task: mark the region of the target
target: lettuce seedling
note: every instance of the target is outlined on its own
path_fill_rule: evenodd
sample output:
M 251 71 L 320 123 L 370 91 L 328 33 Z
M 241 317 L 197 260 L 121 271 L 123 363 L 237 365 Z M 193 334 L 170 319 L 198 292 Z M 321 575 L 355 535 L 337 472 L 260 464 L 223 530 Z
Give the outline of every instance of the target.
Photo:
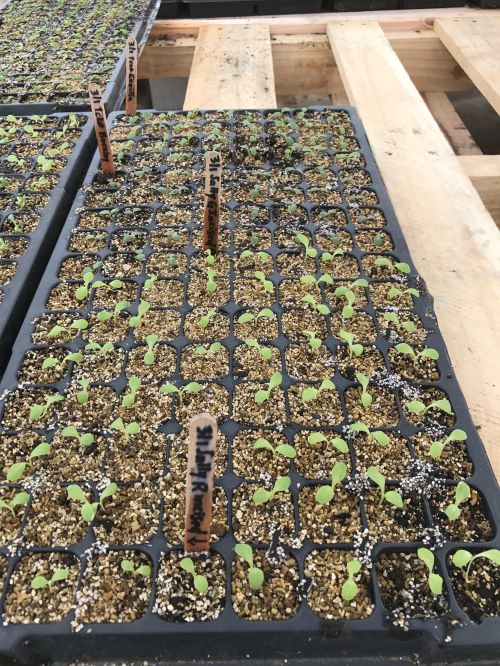
M 351 424 L 350 429 L 356 432 L 362 432 L 366 434 L 369 439 L 373 439 L 375 441 L 381 446 L 387 446 L 390 442 L 389 438 L 385 432 L 379 430 L 375 431 L 371 431 L 363 422 L 356 422 Z
M 147 578 L 151 576 L 151 566 L 147 565 L 140 565 L 139 567 L 135 568 L 133 564 L 130 560 L 123 559 L 120 564 L 121 569 L 125 572 L 133 574 L 135 576 L 141 576 Z
M 448 399 L 442 399 L 432 402 L 427 406 L 422 402 L 418 400 L 413 400 L 405 403 L 408 410 L 411 413 L 419 415 L 420 414 L 424 414 L 432 408 L 437 409 L 444 412 L 449 415 L 453 415 L 454 413 L 452 409 L 451 404 Z
M 257 271 L 253 274 L 255 278 L 260 281 L 263 287 L 266 292 L 273 293 L 274 291 L 274 285 L 272 281 L 266 278 L 265 274 L 261 271 Z
M 308 238 L 303 233 L 298 233 L 295 237 L 295 241 L 300 244 L 304 246 L 305 251 L 304 255 L 305 259 L 310 258 L 315 258 L 318 254 L 316 249 L 310 246 L 310 242 Z
M 91 286 L 96 289 L 100 288 L 104 288 L 108 291 L 114 291 L 120 289 L 124 287 L 124 282 L 115 278 L 108 283 L 98 280 L 94 281 Z
M 111 423 L 110 428 L 117 430 L 123 434 L 128 441 L 129 436 L 138 434 L 141 430 L 140 425 L 136 422 L 131 422 L 126 425 L 120 416 Z
M 166 383 L 160 387 L 160 393 L 170 394 L 177 393 L 179 397 L 179 402 L 182 404 L 184 393 L 198 394 L 203 388 L 203 386 L 197 382 L 191 382 L 180 388 L 171 383 Z
M 322 303 L 318 303 L 315 298 L 315 297 L 307 293 L 301 300 L 306 303 L 315 311 L 323 315 L 327 315 L 330 314 L 330 310 L 328 306 Z
M 286 476 L 280 476 L 276 481 L 271 491 L 269 491 L 264 488 L 260 488 L 255 491 L 252 496 L 253 502 L 258 505 L 266 503 L 274 498 L 276 494 L 280 492 L 284 492 L 288 491 L 291 483 L 290 477 Z
M 97 351 L 100 355 L 104 356 L 114 350 L 114 346 L 112 342 L 108 341 L 102 345 L 96 342 L 89 342 L 85 347 L 85 351 Z
M 354 343 L 354 334 L 345 330 L 341 330 L 339 333 L 340 338 L 347 342 L 349 358 L 351 359 L 355 356 L 358 357 L 363 354 L 364 348 L 362 344 L 358 343 Z
M 28 457 L 28 460 L 14 463 L 7 469 L 6 480 L 9 483 L 17 483 L 22 477 L 27 466 L 30 466 L 33 459 L 39 458 L 51 454 L 51 446 L 52 445 L 45 441 L 38 444 L 37 446 L 33 448 Z
M 462 549 L 458 549 L 454 554 L 452 558 L 452 562 L 455 567 L 460 568 L 467 567 L 465 576 L 465 580 L 469 582 L 469 575 L 471 566 L 474 561 L 480 558 L 485 558 L 487 559 L 497 566 L 500 566 L 500 549 L 490 549 L 473 555 L 469 551 Z
M 319 387 L 320 388 L 313 387 L 311 386 L 304 389 L 301 395 L 301 399 L 305 402 L 313 401 L 319 398 L 322 392 L 336 389 L 336 385 L 332 381 L 328 379 L 324 379 Z
M 270 450 L 275 458 L 276 455 L 281 455 L 288 459 L 294 459 L 296 455 L 296 451 L 291 445 L 287 444 L 281 444 L 275 447 L 265 438 L 258 438 L 253 445 L 253 450 L 265 449 Z
M 0 510 L 3 509 L 9 510 L 14 517 L 15 515 L 15 508 L 18 506 L 23 506 L 27 505 L 29 501 L 29 497 L 28 493 L 24 491 L 20 491 L 15 494 L 11 500 L 7 501 L 0 499 Z
M 356 295 L 353 289 L 357 287 L 361 287 L 365 288 L 368 287 L 368 281 L 362 278 L 359 278 L 352 282 L 349 287 L 345 286 L 340 286 L 335 289 L 334 293 L 334 297 L 343 298 L 347 303 L 343 306 L 341 315 L 343 319 L 350 319 L 354 314 L 354 306 L 356 299 Z
M 196 574 L 195 567 L 194 563 L 192 559 L 188 557 L 184 557 L 179 564 L 182 569 L 193 576 L 193 583 L 196 590 L 201 594 L 206 594 L 208 590 L 208 582 L 207 578 L 203 575 Z
M 196 347 L 195 352 L 197 355 L 212 357 L 222 349 L 222 344 L 219 342 L 215 342 L 207 346 L 201 345 Z
M 375 265 L 380 266 L 387 266 L 390 270 L 394 272 L 398 271 L 405 274 L 409 274 L 411 270 L 409 265 L 405 262 L 392 262 L 389 258 L 381 256 L 382 257 L 377 257 L 375 261 Z
M 385 491 L 386 482 L 385 478 L 376 467 L 370 466 L 367 470 L 367 476 L 379 487 L 381 495 L 379 505 L 384 500 L 397 507 L 402 509 L 404 506 L 404 502 L 400 493 L 394 490 Z
M 83 360 L 83 354 L 80 352 L 74 352 L 67 354 L 64 358 L 60 360 L 54 357 L 48 357 L 43 361 L 42 368 L 44 370 L 48 368 L 57 367 L 60 369 L 62 369 L 66 363 L 73 362 L 77 364 Z
M 345 253 L 343 249 L 339 247 L 339 248 L 335 249 L 333 253 L 327 252 L 323 252 L 320 257 L 320 261 L 322 262 L 326 262 L 331 261 L 338 256 L 343 256 Z
M 239 259 L 242 260 L 249 258 L 257 257 L 261 262 L 266 263 L 272 262 L 272 257 L 267 252 L 261 251 L 254 252 L 250 250 L 245 250 L 239 255 Z
M 417 556 L 425 565 L 428 571 L 428 583 L 431 593 L 436 596 L 442 594 L 443 580 L 441 576 L 433 572 L 435 559 L 434 554 L 429 549 L 421 547 L 417 551 Z
M 99 509 L 104 509 L 104 500 L 114 495 L 118 491 L 118 487 L 116 483 L 109 483 L 100 494 L 98 502 L 89 502 L 82 488 L 78 484 L 73 484 L 67 487 L 67 491 L 68 499 L 83 503 L 82 504 L 80 511 L 82 518 L 89 523 L 93 520 L 96 514 Z
M 362 405 L 365 408 L 369 407 L 372 403 L 373 399 L 371 394 L 367 390 L 369 382 L 369 378 L 365 374 L 360 372 L 355 373 L 356 378 L 360 384 L 362 389 L 362 393 L 360 399 Z
M 151 274 L 149 278 L 145 280 L 143 287 L 143 290 L 147 290 L 151 289 L 154 285 L 158 278 L 156 274 Z
M 279 372 L 275 372 L 271 377 L 268 383 L 268 389 L 264 390 L 265 389 L 258 390 L 255 395 L 255 401 L 257 404 L 261 404 L 267 400 L 271 395 L 272 390 L 276 388 L 281 385 L 282 381 L 282 374 Z
M 451 441 L 464 441 L 468 438 L 466 432 L 460 429 L 454 429 L 443 442 L 433 441 L 431 445 L 429 450 L 430 456 L 434 459 L 439 459 L 447 443 Z
M 129 325 L 137 331 L 143 323 L 143 319 L 146 314 L 150 309 L 150 302 L 141 300 L 138 306 L 137 310 L 138 314 L 130 318 Z
M 330 285 L 333 285 L 333 278 L 328 274 L 323 274 L 318 278 L 310 274 L 307 274 L 300 277 L 300 281 L 302 284 L 309 285 L 315 284 L 319 287 L 323 283 Z
M 352 601 L 357 595 L 359 590 L 354 578 L 358 574 L 362 567 L 361 562 L 357 559 L 353 559 L 348 561 L 346 566 L 348 578 L 343 584 L 341 590 L 341 595 L 344 600 L 348 602 Z
M 159 337 L 158 335 L 153 333 L 146 336 L 146 342 L 148 349 L 145 353 L 143 359 L 143 363 L 146 365 L 153 365 L 155 362 L 155 352 L 154 348 L 158 341 Z
M 249 567 L 247 577 L 249 586 L 251 590 L 259 590 L 262 586 L 264 582 L 264 572 L 259 568 L 254 566 L 252 549 L 250 545 L 241 543 L 234 546 L 234 550 L 237 555 L 247 563 Z
M 455 488 L 455 493 L 454 502 L 450 503 L 445 509 L 445 513 L 449 521 L 457 520 L 460 516 L 461 512 L 460 505 L 464 502 L 471 497 L 471 491 L 469 485 L 463 481 L 460 481 Z
M 347 465 L 343 462 L 338 462 L 333 467 L 331 471 L 331 481 L 330 485 L 323 485 L 315 492 L 315 500 L 320 504 L 329 504 L 334 496 L 336 486 L 346 478 L 347 474 Z
M 417 328 L 413 322 L 409 320 L 401 321 L 397 315 L 393 311 L 383 312 L 383 318 L 387 321 L 395 324 L 399 328 L 405 329 L 408 333 L 412 333 L 416 332 Z
M 212 293 L 216 291 L 217 289 L 217 284 L 215 279 L 217 275 L 216 271 L 214 269 L 208 268 L 207 269 L 207 277 L 206 288 L 208 292 Z
M 313 331 L 308 330 L 304 330 L 300 332 L 302 332 L 304 336 L 308 338 L 310 347 L 314 350 L 319 348 L 320 347 L 322 343 L 321 339 L 317 337 L 316 333 Z
M 340 452 L 345 454 L 349 452 L 349 448 L 345 440 L 341 438 L 335 437 L 328 439 L 326 435 L 321 432 L 317 431 L 309 434 L 308 438 L 308 442 L 313 445 L 321 442 L 325 442 L 329 445 L 334 446 Z
M 272 360 L 272 348 L 261 345 L 255 338 L 246 338 L 244 341 L 245 345 L 258 349 L 261 356 L 266 360 Z
M 256 321 L 261 318 L 276 319 L 276 314 L 272 310 L 268 308 L 264 308 L 259 311 L 256 315 L 254 315 L 248 312 L 241 314 L 236 321 L 237 324 L 244 324 L 249 323 L 253 321 Z
M 137 392 L 141 385 L 141 379 L 136 376 L 132 376 L 128 381 L 129 392 L 123 395 L 122 400 L 122 406 L 127 407 L 131 407 L 135 404 L 136 396 Z
M 69 570 L 66 568 L 60 568 L 55 570 L 50 579 L 47 579 L 44 575 L 37 576 L 31 580 L 31 588 L 35 590 L 42 589 L 47 587 L 51 589 L 54 583 L 63 581 L 67 579 L 69 575 Z
M 77 400 L 79 404 L 83 405 L 87 403 L 89 399 L 89 395 L 90 379 L 82 379 L 77 382 L 81 385 L 81 390 L 77 392 Z
M 401 290 L 393 286 L 391 286 L 387 293 L 387 295 L 390 299 L 394 299 L 399 300 L 403 296 L 407 294 L 416 297 L 420 297 L 420 292 L 416 289 L 412 288 L 408 288 L 404 290 Z
M 122 300 L 115 304 L 113 311 L 105 310 L 99 311 L 97 314 L 97 319 L 102 322 L 108 321 L 112 319 L 116 320 L 120 313 L 127 308 L 131 306 L 128 300 Z
M 94 278 L 94 273 L 89 269 L 91 268 L 86 268 L 83 272 L 82 279 L 84 284 L 77 288 L 75 295 L 77 301 L 83 301 L 87 299 L 89 294 L 89 286 Z
M 43 403 L 35 404 L 30 408 L 29 417 L 29 421 L 37 421 L 46 416 L 51 406 L 56 403 L 65 400 L 64 396 L 58 394 L 54 395 L 46 396 Z
M 76 329 L 74 330 L 80 331 L 84 330 L 88 328 L 88 324 L 87 320 L 83 319 L 76 319 L 71 323 L 69 327 L 65 327 L 58 325 L 53 326 L 49 332 L 47 333 L 47 337 L 50 338 L 56 337 L 62 333 L 71 334 L 71 329 Z
M 216 316 L 217 313 L 215 309 L 209 309 L 206 315 L 202 316 L 199 320 L 198 324 L 202 329 L 206 328 L 209 324 L 211 319 Z
M 62 438 L 77 439 L 80 446 L 85 449 L 90 446 L 94 443 L 94 437 L 92 433 L 84 433 L 80 434 L 78 430 L 75 426 L 67 426 L 61 431 L 60 435 Z
M 414 364 L 417 365 L 420 358 L 428 358 L 434 360 L 438 360 L 439 356 L 439 352 L 435 349 L 431 348 L 425 348 L 421 351 L 415 351 L 409 344 L 405 343 L 400 343 L 395 346 L 395 350 L 400 354 L 407 355 L 411 357 Z

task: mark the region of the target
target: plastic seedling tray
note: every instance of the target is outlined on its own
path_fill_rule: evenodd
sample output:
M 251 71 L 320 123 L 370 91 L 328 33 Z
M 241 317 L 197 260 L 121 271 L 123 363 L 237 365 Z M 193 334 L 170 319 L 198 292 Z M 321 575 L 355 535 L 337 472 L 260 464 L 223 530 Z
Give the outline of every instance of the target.
M 85 112 L 90 110 L 87 94 L 84 99 L 73 101 L 68 99 L 64 93 L 53 93 L 50 100 L 30 103 L 18 103 L 0 104 L 0 115 L 14 114 L 15 115 L 48 114 L 56 112 Z M 124 98 L 125 84 L 125 71 L 126 63 L 124 50 L 119 55 L 115 66 L 103 90 L 103 98 L 106 110 L 108 113 L 121 107 Z M 135 22 L 130 31 L 130 36 L 136 37 L 139 47 L 148 39 L 149 33 L 158 11 L 161 0 L 150 0 L 143 13 L 141 18 Z M 83 87 L 86 89 L 86 82 Z
M 36 212 L 38 222 L 32 232 L 15 232 L 5 231 L 9 215 L 22 215 L 23 210 L 16 205 L 16 196 L 37 195 L 26 187 L 31 179 L 44 175 L 36 160 L 46 149 L 65 140 L 48 139 L 41 142 L 39 146 L 39 153 L 31 159 L 31 166 L 21 173 L 11 170 L 7 172 L 0 166 L 0 177 L 12 176 L 20 184 L 19 188 L 12 191 L 9 205 L 6 193 L 2 214 L 2 225 L 0 229 L 0 237 L 4 242 L 17 241 L 26 242 L 26 250 L 6 261 L 2 255 L 1 264 L 16 262 L 17 267 L 11 281 L 1 287 L 2 299 L 0 306 L 0 372 L 2 372 L 10 357 L 10 350 L 38 284 L 39 279 L 47 263 L 74 196 L 82 180 L 95 146 L 92 120 L 88 114 L 77 114 L 84 122 L 80 129 L 80 136 L 76 140 L 62 170 L 54 173 L 58 176 L 56 186 L 45 191 L 40 190 L 40 194 L 50 196 L 47 205 Z M 29 134 L 23 134 L 20 141 L 4 144 L 5 157 L 4 165 L 8 165 L 7 159 L 25 139 L 30 140 Z M 31 116 L 15 116 L 25 121 L 29 126 Z M 69 118 L 64 114 L 52 114 L 56 118 Z M 52 131 L 53 136 L 61 127 L 55 126 Z M 54 174 L 51 172 L 45 175 L 50 178 Z M 2 187 L 2 192 L 7 191 Z
M 432 300 L 416 271 L 355 109 L 314 107 L 310 110 L 142 113 L 131 119 L 112 113 L 110 127 L 119 171 L 111 183 L 103 179 L 96 154 L 25 319 L 1 385 L 4 404 L 0 434 L 3 450 L 23 428 L 37 387 L 66 397 L 30 427 L 54 445 L 51 454 L 9 488 L 24 488 L 33 495 L 10 538 L 2 537 L 4 583 L 0 601 L 0 655 L 27 663 L 46 660 L 96 659 L 235 660 L 258 659 L 345 660 L 352 658 L 414 658 L 426 663 L 495 663 L 500 645 L 500 620 L 494 606 L 489 618 L 464 612 L 464 598 L 450 556 L 460 547 L 475 553 L 500 547 L 498 487 L 460 390 L 433 313 Z M 326 282 L 317 293 L 318 301 L 331 312 L 315 315 L 303 302 L 286 296 L 285 284 L 293 273 L 298 284 L 304 260 L 309 274 L 322 275 L 326 235 L 341 250 L 329 271 L 336 286 L 347 284 L 342 267 L 346 260 L 368 284 L 355 299 L 356 316 L 367 316 L 376 331 L 361 355 L 379 352 L 383 369 L 370 374 L 370 392 L 388 391 L 394 399 L 396 424 L 381 427 L 388 437 L 404 437 L 406 462 L 396 451 L 387 487 L 400 490 L 406 502 L 421 502 L 421 523 L 415 537 L 386 539 L 378 530 L 388 514 L 405 531 L 411 512 L 401 521 L 387 503 L 371 506 L 362 445 L 350 426 L 358 420 L 350 393 L 358 384 L 338 331 L 340 306 Z M 207 597 L 195 594 L 189 574 L 164 567 L 181 557 L 184 472 L 181 466 L 188 416 L 207 409 L 219 419 L 221 456 L 216 464 L 216 485 L 225 501 L 214 512 L 217 527 L 210 554 L 194 560 L 211 584 Z M 328 482 L 329 472 L 312 470 L 329 452 L 321 449 L 304 465 L 302 437 L 317 431 L 346 439 L 349 453 L 344 453 L 349 479 L 335 489 L 360 505 L 341 522 L 332 514 L 317 534 L 302 508 L 302 493 Z M 29 545 L 37 537 L 35 503 L 47 482 L 58 496 L 61 482 L 61 530 L 68 514 L 77 525 L 79 513 L 63 499 L 65 485 L 76 483 L 101 491 L 111 479 L 119 488 L 75 542 L 52 537 L 43 545 Z M 264 403 L 256 413 L 255 401 L 243 401 L 244 387 L 263 388 L 268 384 L 247 378 L 260 365 L 238 357 L 245 336 L 238 318 L 265 306 L 274 311 L 278 334 L 255 333 L 254 337 L 274 350 L 281 372 L 283 399 L 283 415 L 273 416 L 274 402 Z M 140 582 L 145 595 L 139 617 L 130 622 L 84 621 L 87 612 L 106 613 L 117 597 L 102 598 L 93 586 L 100 557 L 118 557 L 125 551 L 136 567 L 149 561 L 152 576 Z M 200 251 L 204 151 L 221 149 L 224 163 L 220 252 L 215 261 L 217 291 L 191 291 L 207 260 Z M 421 344 L 440 352 L 433 374 L 426 381 L 406 379 L 393 371 L 395 335 L 381 317 L 390 310 L 415 323 Z M 304 386 L 320 389 L 316 375 L 302 382 L 301 358 L 316 363 L 301 332 L 313 317 L 325 352 L 334 359 L 330 377 L 336 386 L 321 414 L 296 398 L 297 376 Z M 89 341 L 114 344 L 113 361 L 99 356 L 93 369 L 108 369 L 87 388 L 91 412 L 79 411 L 74 395 L 82 378 L 92 378 L 76 360 L 34 384 L 45 353 L 98 353 L 84 350 Z M 273 526 L 265 503 L 260 514 L 251 501 L 242 505 L 244 488 L 272 488 L 279 464 L 289 476 L 292 485 L 275 506 L 291 502 L 291 528 Z M 30 580 L 30 556 L 57 557 L 72 571 L 67 579 L 23 606 L 16 596 Z M 237 295 L 245 269 L 239 256 L 245 247 L 263 250 L 273 258 L 265 278 L 272 283 L 273 299 L 260 292 L 256 303 Z M 320 557 L 361 560 L 357 601 L 350 605 L 331 591 L 337 579 L 312 566 Z M 76 420 L 106 442 L 93 449 L 103 455 L 93 473 L 81 471 L 90 458 L 74 449 L 60 457 L 59 431 Z M 468 540 L 456 542 L 433 493 L 453 491 L 459 481 L 466 481 L 481 509 L 469 523 L 472 507 L 464 503 L 457 533 Z M 184 356 L 190 343 L 207 345 L 222 341 L 228 372 L 208 382 Z M 88 299 L 68 301 L 68 310 L 55 310 L 65 284 L 82 287 L 82 276 L 66 277 L 70 266 L 94 265 L 94 280 L 122 279 L 113 289 L 89 286 Z M 463 429 L 468 439 L 447 464 L 441 458 L 434 463 L 417 445 L 422 432 L 440 440 L 453 429 Z M 262 431 L 277 445 L 281 438 L 296 447 L 296 459 L 253 458 L 239 439 Z M 251 542 L 257 563 L 266 573 L 261 602 L 245 586 L 246 568 L 232 550 L 236 542 Z M 140 441 L 130 460 L 116 467 L 116 457 L 129 440 L 114 438 L 108 423 L 118 415 L 141 422 Z M 415 608 L 422 604 L 422 618 L 410 607 L 394 607 L 394 599 L 406 585 L 400 569 L 386 569 L 394 554 L 410 561 Z M 174 360 L 155 364 L 152 375 L 133 359 L 146 351 L 145 336 L 154 332 Z M 414 553 L 423 546 L 433 549 L 436 571 L 443 579 L 442 594 L 430 598 L 425 575 Z M 450 402 L 451 415 L 433 407 L 432 415 L 413 422 L 406 401 L 419 398 L 429 407 L 429 389 Z M 133 252 L 143 251 L 127 278 L 110 271 L 124 241 L 115 234 L 131 234 Z M 202 392 L 162 403 L 158 387 L 169 382 L 180 387 L 193 380 L 203 383 Z M 121 403 L 131 371 L 145 373 L 130 417 Z M 95 315 L 124 298 L 124 288 L 130 303 L 101 333 Z M 389 286 L 419 290 L 395 310 L 379 297 Z M 409 272 L 387 275 L 369 263 L 372 254 L 408 264 Z M 123 614 L 137 602 L 135 576 L 122 573 Z M 184 164 L 191 176 L 187 185 L 163 187 L 174 166 Z M 101 247 L 87 252 L 79 265 L 74 232 L 81 241 L 102 234 Z M 236 596 L 238 588 L 260 618 L 272 617 L 272 607 L 286 620 L 247 619 Z M 145 452 L 149 426 L 160 434 L 160 457 Z M 133 543 L 119 536 L 136 515 L 144 521 Z M 281 589 L 283 558 L 297 575 L 285 594 Z M 213 306 L 216 318 L 203 335 L 197 317 Z M 305 257 L 295 232 L 308 234 L 316 256 Z M 56 607 L 53 623 L 36 625 L 32 619 Z M 185 622 L 196 604 L 212 619 Z M 79 461 L 71 474 L 50 476 L 58 464 L 70 464 Z M 250 515 L 258 515 L 255 538 L 245 533 Z M 63 338 L 50 341 L 45 333 L 59 322 Z M 299 366 L 294 366 L 288 351 L 300 342 Z M 88 330 L 69 330 L 70 322 L 87 319 Z M 129 326 L 146 298 L 151 309 Z M 494 595 L 499 570 L 492 568 L 490 592 Z M 486 524 L 483 541 L 468 531 Z M 158 248 L 165 250 L 165 259 L 150 266 Z M 219 574 L 210 573 L 211 561 L 221 561 Z M 297 310 L 300 323 L 291 326 L 288 316 Z M 248 131 L 260 147 L 253 156 Z M 377 401 L 375 418 L 385 411 Z M 17 612 L 26 623 L 11 622 Z M 312 186 L 315 177 L 329 186 Z M 347 311 L 341 326 L 350 326 Z M 148 493 L 159 492 L 160 504 Z M 345 581 L 344 566 L 336 574 Z
M 162 0 L 157 15 L 156 19 L 164 19 L 177 18 L 180 14 L 182 10 L 182 4 L 181 0 Z
M 286 2 L 279 0 L 182 0 L 189 8 L 190 13 L 193 18 L 205 18 L 227 16 L 237 16 L 260 15 L 306 13 L 321 12 L 321 0 L 293 0 L 290 2 Z

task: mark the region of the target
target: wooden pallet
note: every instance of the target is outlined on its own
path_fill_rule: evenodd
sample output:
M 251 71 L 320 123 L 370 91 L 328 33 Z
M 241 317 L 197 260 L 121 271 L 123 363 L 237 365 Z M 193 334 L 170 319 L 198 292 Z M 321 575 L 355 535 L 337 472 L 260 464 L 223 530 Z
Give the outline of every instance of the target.
M 184 108 L 238 108 L 275 107 L 280 96 L 329 95 L 332 103 L 355 105 L 360 115 L 415 262 L 435 299 L 436 314 L 461 386 L 498 478 L 500 471 L 500 234 L 493 217 L 500 223 L 500 155 L 482 155 L 444 93 L 476 87 L 500 114 L 500 10 L 448 9 L 200 20 L 157 20 L 141 56 L 139 78 L 189 77 Z

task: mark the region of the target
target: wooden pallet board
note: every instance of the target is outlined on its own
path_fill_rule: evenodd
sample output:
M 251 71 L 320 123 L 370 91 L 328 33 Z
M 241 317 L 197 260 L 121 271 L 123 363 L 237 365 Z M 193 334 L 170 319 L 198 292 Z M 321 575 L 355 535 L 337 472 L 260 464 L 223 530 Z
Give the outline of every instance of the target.
M 490 61 L 495 63 L 500 51 L 491 53 L 499 35 L 500 10 L 452 9 L 199 20 L 157 21 L 141 58 L 140 75 L 145 78 L 163 76 L 190 76 L 185 108 L 236 108 L 269 107 L 276 95 L 326 94 L 336 103 L 350 103 L 357 107 L 416 265 L 434 297 L 438 319 L 459 381 L 498 478 L 500 474 L 500 358 L 497 353 L 500 327 L 500 233 L 485 205 L 500 220 L 500 156 L 482 155 L 444 93 L 476 85 L 493 104 L 500 77 L 492 78 L 488 66 L 480 62 L 466 43 L 458 38 L 474 22 L 472 41 L 478 51 L 482 25 Z M 254 37 L 263 50 L 257 55 L 239 29 L 260 27 Z M 453 45 L 443 34 L 453 32 Z M 242 82 L 235 91 L 234 83 L 241 74 Z
M 454 19 L 450 18 L 441 18 L 436 21 L 434 27 L 435 32 L 442 42 L 497 112 L 500 113 L 500 16 L 488 16 L 490 17 Z
M 265 24 L 249 25 L 207 26 L 200 28 L 194 53 L 184 106 L 187 110 L 197 108 L 218 108 L 223 98 L 226 108 L 276 107 L 276 97 L 269 28 Z

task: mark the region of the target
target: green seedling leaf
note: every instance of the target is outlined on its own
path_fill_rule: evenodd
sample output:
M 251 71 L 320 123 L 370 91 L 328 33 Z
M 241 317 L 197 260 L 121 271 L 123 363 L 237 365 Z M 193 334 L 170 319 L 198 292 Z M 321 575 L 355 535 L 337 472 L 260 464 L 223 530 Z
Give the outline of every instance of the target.
M 275 448 L 276 453 L 277 453 L 289 459 L 294 459 L 296 455 L 296 451 L 295 450 L 291 445 L 287 444 L 282 444 Z
M 428 581 L 429 587 L 433 595 L 438 595 L 442 594 L 443 580 L 441 576 L 435 573 L 431 572 L 429 575 Z
M 402 497 L 399 492 L 392 490 L 385 492 L 384 498 L 390 503 L 398 508 L 402 509 L 404 507 L 404 503 Z
M 42 589 L 46 587 L 49 587 L 49 580 L 43 576 L 36 576 L 31 582 L 31 588 L 35 590 Z
M 259 505 L 267 502 L 271 497 L 271 493 L 263 488 L 260 488 L 254 492 L 252 496 L 252 499 L 255 504 Z
M 249 585 L 252 590 L 257 590 L 261 588 L 264 582 L 264 573 L 260 568 L 256 567 L 250 567 L 248 571 L 248 579 Z
M 195 589 L 201 594 L 205 594 L 208 590 L 208 583 L 207 578 L 203 575 L 196 575 L 193 577 L 193 581 Z
M 251 546 L 247 544 L 236 544 L 234 547 L 236 554 L 246 562 L 249 566 L 253 566 L 253 552 Z
M 413 400 L 406 403 L 406 406 L 410 413 L 417 414 L 417 415 L 422 413 L 426 411 L 426 407 L 425 404 L 420 401 L 416 400 Z
M 290 477 L 286 476 L 280 476 L 276 481 L 274 485 L 273 491 L 273 495 L 275 493 L 287 491 L 290 487 L 291 481 Z
M 30 459 L 48 455 L 51 453 L 51 445 L 47 442 L 42 442 L 36 446 L 31 452 L 29 456 Z
M 67 492 L 68 498 L 77 501 L 87 503 L 87 498 L 84 492 L 80 486 L 74 484 L 67 487 Z
M 333 498 L 334 494 L 334 489 L 330 485 L 326 485 L 320 487 L 315 494 L 315 500 L 320 504 L 326 504 L 330 503 Z
M 473 558 L 472 554 L 465 550 L 459 548 L 454 554 L 452 558 L 452 563 L 458 568 L 462 568 L 466 566 L 471 562 Z
M 343 583 L 341 590 L 341 595 L 344 600 L 348 602 L 352 600 L 357 596 L 358 592 L 358 587 L 354 580 L 348 580 Z
M 319 394 L 319 392 L 316 388 L 312 387 L 307 387 L 302 393 L 301 398 L 304 402 L 308 402 L 316 399 Z
M 19 481 L 23 475 L 26 467 L 27 463 L 23 462 L 19 462 L 13 464 L 8 468 L 6 477 L 7 481 L 11 483 L 15 483 Z

